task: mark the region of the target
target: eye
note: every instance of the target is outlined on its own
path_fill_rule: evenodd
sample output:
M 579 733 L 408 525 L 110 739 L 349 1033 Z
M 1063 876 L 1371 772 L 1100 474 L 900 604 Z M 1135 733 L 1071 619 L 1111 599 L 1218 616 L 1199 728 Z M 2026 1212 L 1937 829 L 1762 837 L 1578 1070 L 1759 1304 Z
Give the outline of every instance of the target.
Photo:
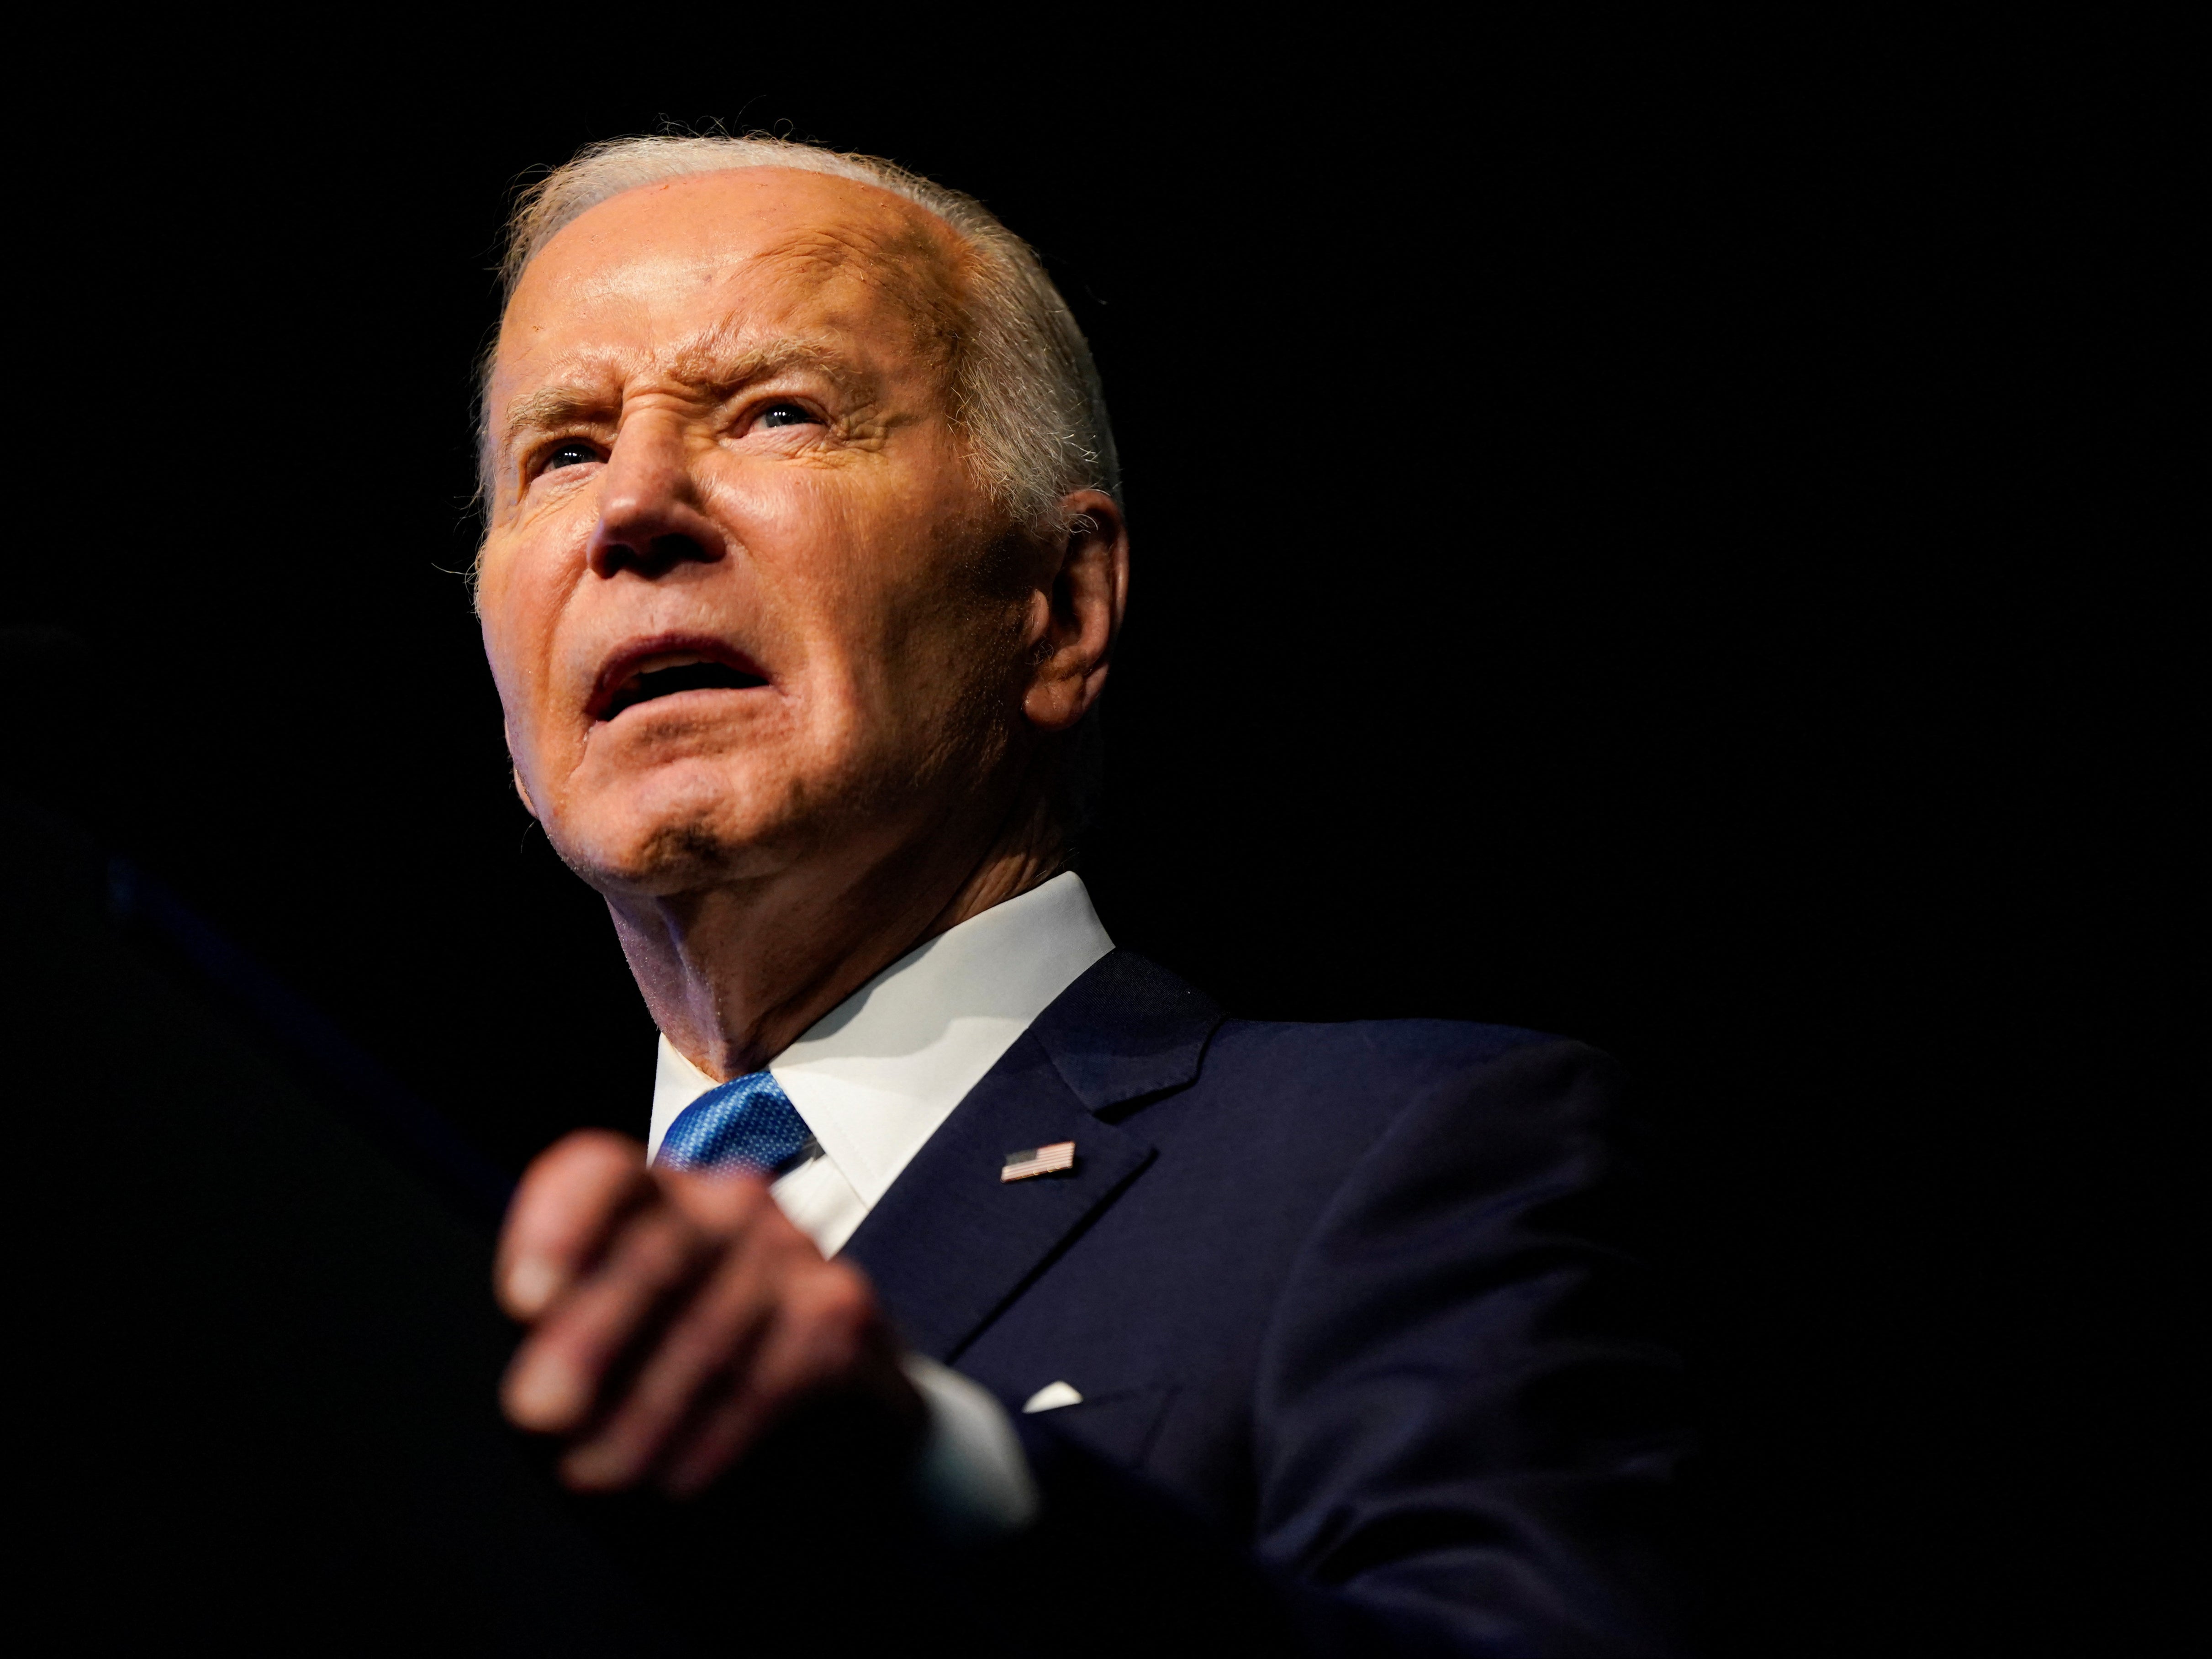
M 596 447 L 584 441 L 575 440 L 562 442 L 548 453 L 544 461 L 542 470 L 548 471 L 562 468 L 593 463 L 601 459 Z
M 792 401 L 780 401 L 770 404 L 757 416 L 759 424 L 770 428 L 805 424 L 823 424 L 821 418 L 804 406 Z

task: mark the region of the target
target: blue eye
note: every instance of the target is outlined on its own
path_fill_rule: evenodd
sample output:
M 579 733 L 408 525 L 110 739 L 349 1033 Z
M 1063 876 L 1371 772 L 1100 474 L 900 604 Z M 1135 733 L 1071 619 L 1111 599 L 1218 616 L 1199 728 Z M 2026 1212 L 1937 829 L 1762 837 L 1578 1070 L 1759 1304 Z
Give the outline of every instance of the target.
M 804 424 L 821 424 L 819 419 L 802 406 L 791 402 L 780 402 L 768 406 L 760 417 L 762 424 L 772 428 Z
M 547 456 L 544 470 L 547 471 L 596 462 L 599 458 L 596 447 L 580 440 L 562 443 Z

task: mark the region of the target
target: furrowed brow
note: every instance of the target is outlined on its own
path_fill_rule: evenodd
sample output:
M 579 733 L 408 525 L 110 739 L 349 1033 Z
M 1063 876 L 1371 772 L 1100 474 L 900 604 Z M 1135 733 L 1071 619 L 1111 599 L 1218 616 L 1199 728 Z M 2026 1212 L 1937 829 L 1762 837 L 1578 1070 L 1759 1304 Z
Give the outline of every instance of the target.
M 607 400 L 605 396 L 574 386 L 542 388 L 517 398 L 509 405 L 501 435 L 502 447 L 512 447 L 517 439 L 530 432 L 549 430 L 605 414 Z
M 860 380 L 844 357 L 826 343 L 798 336 L 733 340 L 711 336 L 687 343 L 670 354 L 667 370 L 672 378 L 719 398 L 727 397 L 747 385 L 799 367 L 821 373 L 841 390 L 851 390 Z
M 812 368 L 847 394 L 860 392 L 866 379 L 833 348 L 817 340 L 790 336 L 740 343 L 710 337 L 687 343 L 669 353 L 663 373 L 670 379 L 719 399 L 731 396 L 747 385 L 797 368 Z M 510 404 L 501 433 L 501 448 L 509 448 L 526 434 L 609 416 L 607 392 L 579 386 L 553 386 L 523 395 Z

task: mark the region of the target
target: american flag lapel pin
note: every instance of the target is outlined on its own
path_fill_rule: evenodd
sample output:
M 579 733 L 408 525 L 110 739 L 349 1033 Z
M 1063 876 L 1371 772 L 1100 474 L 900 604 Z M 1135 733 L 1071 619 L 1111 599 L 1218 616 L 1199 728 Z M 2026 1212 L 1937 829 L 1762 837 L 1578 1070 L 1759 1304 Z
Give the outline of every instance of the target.
M 1070 1140 L 1026 1150 L 1006 1152 L 1001 1173 L 1001 1182 L 1012 1182 L 1045 1175 L 1070 1171 L 1074 1164 L 1075 1144 Z

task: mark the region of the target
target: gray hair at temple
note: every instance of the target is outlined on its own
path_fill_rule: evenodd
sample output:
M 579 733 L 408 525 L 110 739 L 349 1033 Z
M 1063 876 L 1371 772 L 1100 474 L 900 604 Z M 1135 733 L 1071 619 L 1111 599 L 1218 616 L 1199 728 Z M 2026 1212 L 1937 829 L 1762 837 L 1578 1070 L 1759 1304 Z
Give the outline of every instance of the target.
M 964 325 L 953 366 L 953 411 L 981 481 L 1018 528 L 1056 539 L 1073 527 L 1062 502 L 1073 489 L 1096 489 L 1120 501 L 1119 467 L 1102 387 L 1087 343 L 1034 252 L 977 201 L 882 159 L 768 137 L 661 136 L 623 138 L 592 145 L 523 191 L 511 218 L 501 272 L 505 305 L 530 262 L 559 231 L 592 207 L 629 190 L 690 175 L 755 167 L 776 167 L 828 174 L 875 185 L 922 207 L 948 224 L 966 252 Z M 487 352 L 479 386 L 478 433 L 483 508 L 490 511 L 492 455 L 489 400 L 492 354 Z

